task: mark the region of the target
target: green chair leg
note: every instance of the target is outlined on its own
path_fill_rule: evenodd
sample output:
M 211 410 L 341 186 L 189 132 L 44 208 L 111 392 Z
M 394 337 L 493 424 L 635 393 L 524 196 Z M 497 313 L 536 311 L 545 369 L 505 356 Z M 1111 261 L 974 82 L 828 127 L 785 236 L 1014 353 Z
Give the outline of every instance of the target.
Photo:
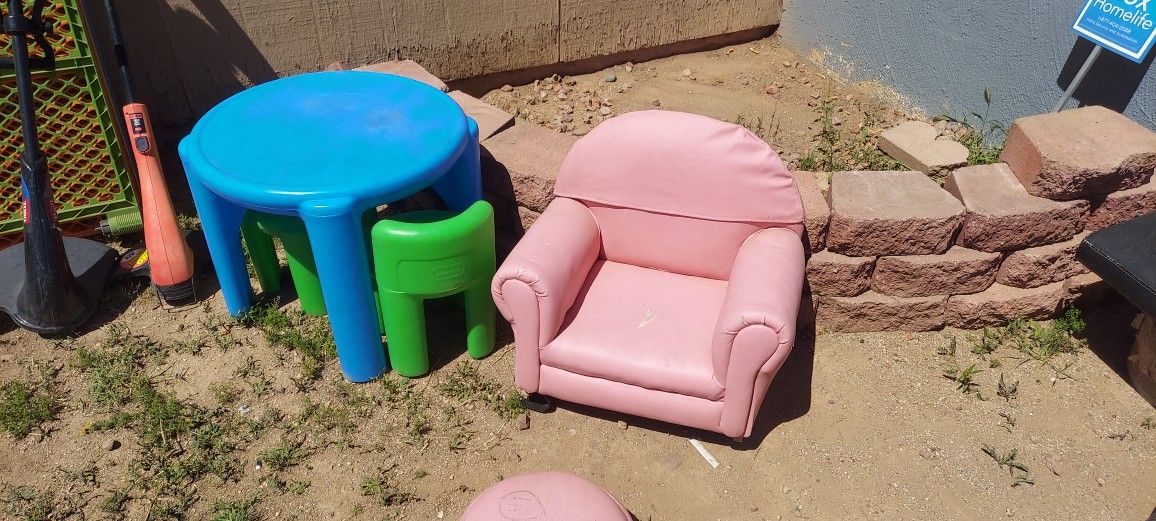
M 424 307 L 422 297 L 386 291 L 381 291 L 379 295 L 380 305 L 384 320 L 388 355 L 392 367 L 401 375 L 407 377 L 421 376 L 429 371 L 429 365 Z
M 491 353 L 495 346 L 495 333 L 494 329 L 495 309 L 488 279 L 477 283 L 463 292 L 467 333 L 467 352 L 473 358 L 478 359 L 483 358 Z
M 242 221 L 241 235 L 246 247 L 250 261 L 263 293 L 275 293 L 280 291 L 280 267 L 272 237 L 260 229 L 255 214 L 249 212 Z
M 327 312 L 312 250 L 306 233 L 298 234 L 285 234 L 280 237 L 285 250 L 288 264 L 295 289 L 297 293 L 302 311 L 315 316 L 324 316 Z

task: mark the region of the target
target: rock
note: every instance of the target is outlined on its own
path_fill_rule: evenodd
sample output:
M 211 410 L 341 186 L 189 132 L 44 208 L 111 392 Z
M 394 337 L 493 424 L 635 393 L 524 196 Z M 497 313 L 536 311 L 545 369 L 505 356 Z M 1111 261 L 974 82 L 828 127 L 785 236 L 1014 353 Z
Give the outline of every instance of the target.
M 691 69 L 687 68 L 685 68 L 681 71 L 681 75 L 684 77 L 691 77 L 692 73 Z
M 988 252 L 1013 250 L 1043 245 L 1068 240 L 1082 229 L 1087 218 L 1089 202 L 1082 200 L 1056 202 L 1029 194 L 1005 163 L 959 168 L 947 176 L 944 188 L 962 202 L 966 208 L 963 225 L 955 242 L 966 247 Z
M 564 157 L 578 138 L 552 131 L 532 123 L 520 121 L 510 128 L 485 140 L 482 145 L 488 153 L 482 153 L 483 187 L 486 191 L 497 194 L 509 192 L 511 184 L 517 203 L 536 212 L 542 212 L 553 198 L 553 189 L 559 167 Z
M 775 85 L 770 85 L 765 88 L 765 93 L 769 95 L 777 95 L 779 91 L 779 87 Z
M 854 297 L 821 297 L 815 328 L 843 332 L 898 331 L 928 331 L 943 328 L 946 297 L 892 297 L 869 291 Z
M 631 62 L 628 62 L 622 66 L 626 72 L 632 72 L 634 68 L 634 66 Z
M 946 324 L 963 329 L 976 329 L 987 326 L 1000 326 L 1016 318 L 1040 320 L 1054 317 L 1065 295 L 1064 282 L 1058 282 L 1039 287 L 1027 289 L 1016 288 L 995 283 L 985 291 L 969 295 L 956 295 L 948 298 L 946 309 Z
M 599 109 L 599 113 L 603 116 L 609 116 L 612 112 L 612 110 L 608 107 L 603 107 Z
M 878 145 L 881 150 L 907 167 L 931 175 L 937 175 L 966 164 L 969 156 L 969 151 L 965 146 L 954 141 L 936 139 L 940 133 L 932 125 L 919 121 L 909 121 L 883 132 L 879 138 Z
M 1092 231 L 1125 221 L 1156 211 L 1156 180 L 1150 180 L 1146 183 L 1138 187 L 1112 193 L 1096 199 L 1093 203 L 1093 208 L 1087 222 L 1085 229 Z
M 386 73 L 398 75 L 410 78 L 430 85 L 444 92 L 449 92 L 448 86 L 440 79 L 432 74 L 415 61 L 411 60 L 395 60 L 386 62 L 378 63 L 356 68 L 355 70 Z
M 661 468 L 671 471 L 675 470 L 681 466 L 682 460 L 679 456 L 672 454 L 665 454 L 659 458 L 658 463 Z
M 541 213 L 519 205 L 518 210 L 519 217 L 523 230 L 528 230 L 536 220 L 540 217 Z
M 1016 120 L 1009 131 L 1000 159 L 1007 163 L 1031 194 L 1056 200 L 1069 200 L 1138 187 L 1150 179 L 1156 166 L 1156 134 L 1118 113 L 1103 107 L 1090 106 L 1075 109 L 1026 117 Z
M 512 86 L 508 84 L 504 84 L 500 89 L 501 91 L 506 92 L 510 92 L 514 90 Z
M 999 269 L 996 279 L 999 284 L 1021 288 L 1032 288 L 1061 281 L 1090 271 L 1075 257 L 1076 249 L 1089 232 L 1084 232 L 1065 242 L 1025 249 L 1011 253 L 1004 260 Z
M 961 222 L 964 211 L 963 205 L 925 175 L 911 171 L 893 171 L 889 172 L 837 172 L 832 175 L 830 193 L 831 217 L 827 237 L 827 248 L 835 252 L 852 256 L 914 255 L 942 253 L 947 250 L 955 233 Z
M 875 257 L 849 257 L 825 250 L 814 254 L 808 259 L 806 270 L 807 280 L 812 292 L 817 295 L 836 296 L 855 296 L 861 294 L 870 288 L 871 275 L 875 262 Z
M 995 280 L 1001 257 L 999 253 L 986 253 L 957 246 L 940 255 L 883 256 L 876 262 L 870 289 L 883 294 L 901 297 L 920 297 L 927 296 L 977 293 L 989 287 Z
M 1045 463 L 1048 468 L 1054 475 L 1059 476 L 1061 475 L 1061 467 L 1060 462 L 1057 458 L 1051 457 L 1045 458 Z
M 524 412 L 519 418 L 518 423 L 518 430 L 528 430 L 530 427 L 530 419 L 529 414 Z
M 612 83 L 617 81 L 617 77 L 616 75 L 611 73 L 603 77 L 604 81 L 608 83 Z
M 825 244 L 830 216 L 830 209 L 826 199 L 818 184 L 817 175 L 822 175 L 825 179 L 826 174 L 797 171 L 792 173 L 803 202 L 805 219 L 805 233 L 811 253 L 823 250 Z
M 625 430 L 629 427 L 628 426 L 627 422 L 621 420 L 617 421 L 617 427 L 621 430 Z
M 479 128 L 479 139 L 484 140 L 500 132 L 513 124 L 514 116 L 477 98 L 460 91 L 453 91 L 448 94 L 463 110 L 469 116 L 475 120 Z
M 103 443 L 102 448 L 106 451 L 113 451 L 117 449 L 121 446 L 121 441 L 114 439 L 108 439 Z
M 1113 289 L 1097 274 L 1090 272 L 1070 277 L 1064 284 L 1065 298 L 1065 305 L 1070 305 L 1082 309 L 1087 309 L 1098 304 L 1113 293 Z

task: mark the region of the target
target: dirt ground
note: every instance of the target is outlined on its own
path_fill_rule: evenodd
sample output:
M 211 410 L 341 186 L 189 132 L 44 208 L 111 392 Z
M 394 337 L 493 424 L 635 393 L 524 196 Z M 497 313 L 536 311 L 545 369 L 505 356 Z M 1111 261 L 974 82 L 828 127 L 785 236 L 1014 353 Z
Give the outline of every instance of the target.
M 1120 376 L 1135 310 L 1120 302 L 1085 311 L 1087 347 L 1045 362 L 1028 361 L 1006 344 L 989 354 L 972 354 L 975 332 L 804 335 L 772 386 L 752 438 L 737 446 L 719 436 L 566 404 L 553 413 L 523 416 L 511 402 L 514 353 L 508 328 L 502 327 L 497 351 L 477 362 L 465 356 L 460 312 L 442 302 L 430 307 L 433 374 L 410 382 L 392 374 L 367 385 L 346 384 L 329 350 L 322 321 L 298 318 L 290 289 L 261 316 L 240 324 L 229 319 L 211 279 L 200 280 L 204 303 L 178 311 L 162 309 L 152 292 L 132 282 L 111 287 L 97 316 L 74 340 L 44 340 L 0 318 L 0 385 L 23 380 L 60 400 L 56 415 L 21 439 L 0 432 L 0 519 L 455 519 L 481 490 L 506 476 L 541 470 L 572 471 L 596 481 L 620 498 L 639 520 L 914 519 L 1149 519 L 1156 503 L 1156 412 Z M 879 126 L 903 116 L 878 88 L 840 83 L 770 40 L 668 58 L 553 82 L 598 96 L 596 110 L 572 106 L 567 114 L 555 91 L 532 105 L 524 101 L 544 88 L 527 85 L 488 93 L 484 99 L 564 131 L 581 133 L 600 118 L 607 97 L 611 114 L 656 106 L 751 122 L 763 117 L 764 135 L 794 161 L 810 153 L 820 127 L 816 110 L 825 99 L 848 132 Z M 975 364 L 974 393 L 943 376 L 945 368 Z M 689 438 L 701 439 L 721 465 L 713 469 L 690 445 Z M 1000 377 L 1018 390 L 998 394 Z M 1023 467 L 1000 466 L 996 457 Z

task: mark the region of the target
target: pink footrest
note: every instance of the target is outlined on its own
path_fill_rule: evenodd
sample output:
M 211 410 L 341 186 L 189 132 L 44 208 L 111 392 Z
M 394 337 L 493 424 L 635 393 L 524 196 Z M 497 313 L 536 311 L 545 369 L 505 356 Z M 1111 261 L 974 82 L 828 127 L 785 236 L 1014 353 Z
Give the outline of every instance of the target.
M 542 472 L 520 475 L 506 479 L 484 490 L 469 506 L 461 517 L 461 521 L 630 521 L 634 519 L 624 506 L 608 492 L 599 486 L 576 475 L 560 472 Z

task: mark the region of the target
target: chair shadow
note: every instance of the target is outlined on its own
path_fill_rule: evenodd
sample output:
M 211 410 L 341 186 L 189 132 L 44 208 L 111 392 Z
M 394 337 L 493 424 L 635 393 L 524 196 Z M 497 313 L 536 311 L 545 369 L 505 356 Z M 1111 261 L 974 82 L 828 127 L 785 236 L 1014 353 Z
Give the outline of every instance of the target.
M 1107 300 L 1094 307 L 1082 311 L 1086 327 L 1083 334 L 1090 350 L 1097 356 L 1122 379 L 1131 385 L 1131 381 L 1128 375 L 1127 361 L 1134 338 L 1134 332 L 1131 325 L 1135 317 L 1141 313 L 1138 309 L 1122 297 L 1114 293 Z
M 556 399 L 557 406 L 573 412 L 613 422 L 622 421 L 634 426 L 675 436 L 698 439 L 705 442 L 729 446 L 738 451 L 756 450 L 767 436 L 778 426 L 805 415 L 811 408 L 815 344 L 815 335 L 808 331 L 800 331 L 792 351 L 769 388 L 758 414 L 750 436 L 737 444 L 730 438 L 718 433 L 668 423 Z
M 497 258 L 499 265 L 506 258 L 513 247 L 524 234 L 522 223 L 517 204 L 512 180 L 508 169 L 494 158 L 484 145 L 481 148 L 481 162 L 483 197 L 493 206 L 495 213 L 495 223 Z

